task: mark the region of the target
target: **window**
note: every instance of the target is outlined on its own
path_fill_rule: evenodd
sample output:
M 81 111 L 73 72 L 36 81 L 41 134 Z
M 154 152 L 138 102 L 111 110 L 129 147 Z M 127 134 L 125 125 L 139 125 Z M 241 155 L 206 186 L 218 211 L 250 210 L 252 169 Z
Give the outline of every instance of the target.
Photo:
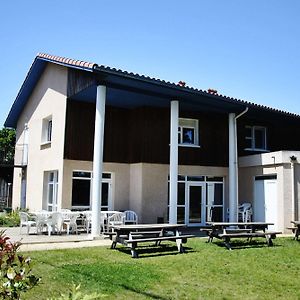
M 245 136 L 246 142 L 246 146 L 245 150 L 259 151 L 263 151 L 267 150 L 266 135 L 266 127 L 258 126 L 246 126 L 246 138 Z
M 73 171 L 72 182 L 72 209 L 90 209 L 91 207 L 92 180 L 92 173 L 88 171 Z M 112 181 L 110 173 L 102 173 L 102 197 L 101 210 L 105 211 L 106 210 L 112 210 L 112 198 L 111 183 Z
M 52 136 L 52 120 L 49 120 L 47 126 L 47 141 L 50 142 L 51 142 Z
M 217 176 L 190 176 L 178 175 L 178 182 L 177 205 L 177 222 L 187 224 L 192 227 L 195 223 L 204 225 L 207 222 L 222 222 L 224 214 L 224 178 Z M 168 212 L 170 204 L 169 201 L 169 194 L 168 197 Z M 168 185 L 168 193 L 170 187 Z
M 46 117 L 48 118 L 43 119 L 42 126 L 42 144 L 47 144 L 51 143 L 52 139 L 52 116 Z
M 73 172 L 72 187 L 72 207 L 84 207 L 88 208 L 90 207 L 91 185 L 91 172 L 75 171 Z
M 58 171 L 49 171 L 51 172 L 46 172 L 45 177 L 47 181 L 47 208 L 45 208 L 49 211 L 57 211 L 57 205 L 58 185 Z
M 178 135 L 178 141 L 179 145 L 189 146 L 193 145 L 195 146 L 199 146 L 199 141 L 198 124 L 198 120 L 194 119 L 186 119 L 180 118 L 179 120 Z

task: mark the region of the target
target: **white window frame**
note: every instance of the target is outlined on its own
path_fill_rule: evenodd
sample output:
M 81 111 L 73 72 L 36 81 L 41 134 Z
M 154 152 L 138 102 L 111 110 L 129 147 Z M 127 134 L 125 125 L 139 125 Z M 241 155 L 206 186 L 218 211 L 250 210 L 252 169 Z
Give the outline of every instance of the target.
M 178 131 L 178 144 L 179 146 L 190 147 L 200 147 L 199 142 L 199 121 L 196 119 L 179 118 Z M 183 140 L 183 130 L 185 129 L 193 129 L 194 131 L 194 139 L 193 143 L 184 143 Z
M 53 130 L 53 122 L 52 115 L 43 119 L 42 124 L 42 133 L 41 144 L 44 145 L 51 144 L 52 140 Z
M 254 151 L 261 151 L 268 152 L 267 145 L 267 128 L 263 126 L 246 126 L 246 129 L 250 129 L 251 131 L 251 136 L 247 136 L 246 134 L 245 138 L 246 140 L 250 140 L 251 146 L 250 148 L 246 148 L 243 150 Z M 262 148 L 257 148 L 256 145 L 256 140 L 255 133 L 257 130 L 262 131 L 263 141 L 264 147 Z
M 73 170 L 72 173 L 72 186 L 73 184 L 73 179 L 85 180 L 89 180 L 90 182 L 90 193 L 89 206 L 73 206 L 72 203 L 72 194 L 71 197 L 71 205 L 72 209 L 77 210 L 87 210 L 92 209 L 92 185 L 93 175 L 92 171 L 82 170 Z M 113 205 L 112 196 L 113 192 L 112 189 L 113 173 L 109 172 L 103 172 L 102 175 L 102 184 L 107 182 L 108 186 L 108 205 L 106 206 L 101 205 L 101 210 L 105 211 L 106 210 L 113 210 Z M 73 176 L 74 172 L 80 172 L 89 173 L 91 177 L 79 177 Z M 103 178 L 104 173 L 105 174 L 109 174 L 111 178 Z
M 186 224 L 190 227 L 196 226 L 203 225 L 207 222 L 211 221 L 210 209 L 216 207 L 222 208 L 222 217 L 225 221 L 225 181 L 223 176 L 213 175 L 186 175 L 178 174 L 177 184 L 182 183 L 184 184 L 185 194 L 185 200 L 183 204 L 178 204 L 178 201 L 175 209 L 181 208 L 185 208 L 185 214 L 184 219 Z M 204 195 L 202 201 L 202 205 L 203 207 L 201 213 L 201 219 L 203 223 L 189 223 L 189 186 L 202 186 Z M 213 186 L 217 184 L 223 185 L 222 186 L 223 191 L 222 196 L 222 204 L 215 204 L 208 201 L 212 198 L 208 198 L 208 185 Z M 222 181 L 214 181 L 210 179 L 212 177 L 218 177 L 222 178 Z M 168 198 L 168 210 L 169 212 L 170 202 Z M 197 177 L 199 178 L 197 181 Z M 169 178 L 168 181 L 169 184 Z
M 58 209 L 58 171 L 56 170 L 52 171 L 48 171 L 46 172 L 47 174 L 47 209 L 49 211 L 57 211 Z M 52 195 L 50 195 L 50 188 L 52 185 Z M 51 175 L 53 175 L 53 179 L 51 181 Z M 48 201 L 50 200 L 50 196 L 52 197 L 52 201 Z

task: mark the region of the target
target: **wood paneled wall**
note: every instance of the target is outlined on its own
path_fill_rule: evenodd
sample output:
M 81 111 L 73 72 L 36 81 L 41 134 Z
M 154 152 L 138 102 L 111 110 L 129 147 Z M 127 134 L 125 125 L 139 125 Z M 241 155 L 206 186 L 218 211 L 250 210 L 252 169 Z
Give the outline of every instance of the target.
M 142 107 L 134 109 L 129 109 L 107 106 L 105 116 L 104 158 L 104 162 L 135 163 L 143 162 L 152 163 L 169 164 L 170 120 L 170 110 L 166 108 Z M 194 118 L 199 120 L 199 135 L 200 147 L 196 148 L 184 147 L 179 147 L 179 164 L 186 165 L 219 166 L 228 166 L 228 115 L 212 113 L 180 111 L 180 118 Z M 95 104 L 87 103 L 68 100 L 65 142 L 65 159 L 92 161 L 93 157 L 94 125 L 95 119 Z M 258 125 L 267 127 L 267 143 L 269 151 L 290 150 L 300 150 L 300 141 L 298 134 L 300 121 L 288 119 L 270 114 L 262 117 L 244 117 L 238 120 L 238 148 L 239 156 L 255 154 L 245 150 L 245 125 Z
M 126 109 L 107 106 L 105 116 L 104 158 L 104 162 L 137 163 L 141 162 L 154 163 L 169 164 L 170 120 L 170 110 L 164 108 L 144 107 L 133 109 Z M 180 117 L 195 118 L 199 119 L 199 132 L 200 148 L 179 147 L 179 163 L 186 165 L 227 166 L 228 148 L 227 115 L 213 115 L 202 113 L 196 113 L 180 112 Z M 94 122 L 95 120 L 95 105 L 93 104 L 68 100 L 67 109 L 65 144 L 65 158 L 68 159 L 91 161 L 93 156 Z

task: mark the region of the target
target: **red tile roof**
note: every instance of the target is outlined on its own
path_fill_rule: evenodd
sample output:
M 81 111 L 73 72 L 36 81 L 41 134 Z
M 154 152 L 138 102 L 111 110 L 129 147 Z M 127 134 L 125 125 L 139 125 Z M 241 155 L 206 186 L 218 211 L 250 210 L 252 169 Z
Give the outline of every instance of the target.
M 61 64 L 72 67 L 82 68 L 86 70 L 93 71 L 97 68 L 97 71 L 111 72 L 122 75 L 128 76 L 134 79 L 144 80 L 149 81 L 162 85 L 166 85 L 170 87 L 183 89 L 191 92 L 202 93 L 207 95 L 211 97 L 215 97 L 229 102 L 234 102 L 243 105 L 247 106 L 251 106 L 260 109 L 267 110 L 299 118 L 300 115 L 263 105 L 258 104 L 244 100 L 226 96 L 218 93 L 217 91 L 212 89 L 204 90 L 195 88 L 188 86 L 185 82 L 181 81 L 178 84 L 167 81 L 139 74 L 121 70 L 121 69 L 112 68 L 107 66 L 101 65 L 94 63 L 57 56 L 47 54 L 43 53 L 39 53 L 36 58 L 44 59 L 52 62 Z
M 37 58 L 41 58 L 57 62 L 68 65 L 72 65 L 72 66 L 90 69 L 94 69 L 92 68 L 96 65 L 95 63 L 87 62 L 79 60 L 76 60 L 68 58 L 57 56 L 52 55 L 43 53 L 38 53 L 37 56 Z

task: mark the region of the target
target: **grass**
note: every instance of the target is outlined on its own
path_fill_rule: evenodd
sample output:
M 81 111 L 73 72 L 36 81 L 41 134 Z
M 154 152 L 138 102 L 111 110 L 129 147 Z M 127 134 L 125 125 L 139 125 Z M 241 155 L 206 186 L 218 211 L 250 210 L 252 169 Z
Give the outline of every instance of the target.
M 42 277 L 42 284 L 25 294 L 22 299 L 39 300 L 57 296 L 62 292 L 66 293 L 75 284 L 81 284 L 81 290 L 89 294 L 95 292 L 101 293 L 104 299 L 159 299 L 163 300 L 172 299 L 300 299 L 299 279 L 300 271 L 300 243 L 289 238 L 279 238 L 274 241 L 274 247 L 268 247 L 263 243 L 258 242 L 250 246 L 244 245 L 242 241 L 234 243 L 235 249 L 229 252 L 219 241 L 209 244 L 205 243 L 206 239 L 195 238 L 190 240 L 187 245 L 187 254 L 178 254 L 172 246 L 163 248 L 158 251 L 150 251 L 149 247 L 143 248 L 139 259 L 132 259 L 127 249 L 118 246 L 118 250 L 112 250 L 105 247 L 59 250 L 26 253 L 33 259 L 35 274 Z

